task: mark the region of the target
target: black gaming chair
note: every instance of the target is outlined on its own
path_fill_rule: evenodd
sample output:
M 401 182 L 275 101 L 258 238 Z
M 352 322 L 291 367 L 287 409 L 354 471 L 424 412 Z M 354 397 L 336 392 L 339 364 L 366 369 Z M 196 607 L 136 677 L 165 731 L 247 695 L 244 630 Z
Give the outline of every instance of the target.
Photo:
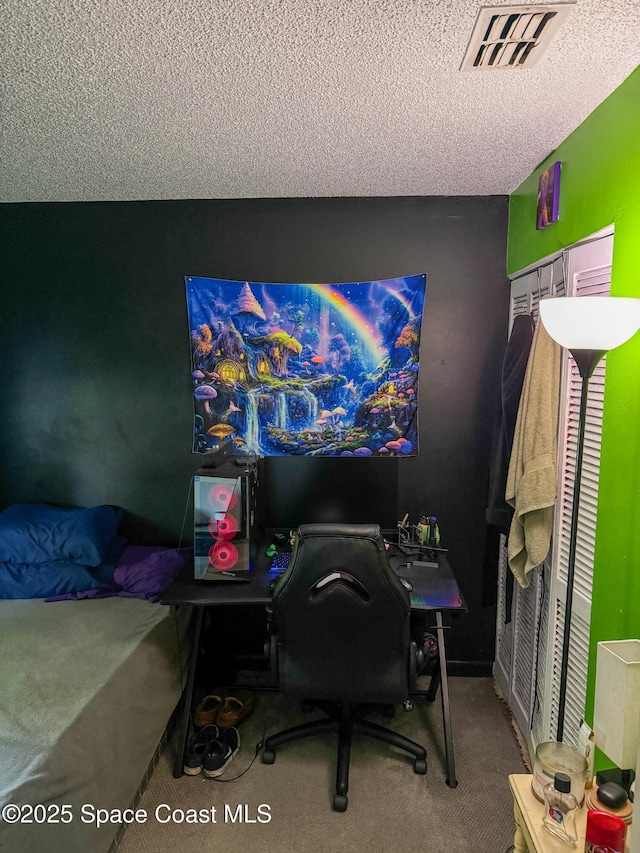
M 263 764 L 273 764 L 277 747 L 287 742 L 324 732 L 334 731 L 339 733 L 337 777 L 334 810 L 346 811 L 351 737 L 354 732 L 382 740 L 414 755 L 414 773 L 426 774 L 426 751 L 422 746 L 382 726 L 362 719 L 378 706 L 392 706 L 406 699 L 411 683 L 415 681 L 419 661 L 415 643 L 410 642 L 410 595 L 389 564 L 378 525 L 309 524 L 300 526 L 288 569 L 275 586 L 270 607 L 272 644 L 276 651 L 280 688 L 283 694 L 310 701 L 330 716 L 267 737 L 262 755 Z

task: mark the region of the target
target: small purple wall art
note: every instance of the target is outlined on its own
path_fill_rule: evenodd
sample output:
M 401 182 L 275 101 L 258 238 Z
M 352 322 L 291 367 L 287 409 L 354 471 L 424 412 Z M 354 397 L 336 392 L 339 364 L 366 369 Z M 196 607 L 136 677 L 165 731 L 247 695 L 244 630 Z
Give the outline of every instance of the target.
M 559 200 L 561 165 L 561 161 L 556 161 L 546 170 L 540 175 L 538 189 L 537 204 L 536 227 L 537 231 L 543 229 L 559 219 Z

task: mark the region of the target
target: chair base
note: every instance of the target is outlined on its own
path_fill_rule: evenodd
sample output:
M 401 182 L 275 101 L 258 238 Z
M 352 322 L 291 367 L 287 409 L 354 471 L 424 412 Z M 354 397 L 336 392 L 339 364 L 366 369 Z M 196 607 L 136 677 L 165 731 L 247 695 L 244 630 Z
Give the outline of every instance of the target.
M 354 733 L 361 734 L 390 744 L 404 750 L 414 756 L 414 772 L 423 776 L 427 772 L 426 751 L 421 745 L 387 728 L 363 719 L 367 715 L 378 709 L 377 705 L 342 706 L 326 702 L 313 703 L 325 712 L 329 718 L 298 725 L 266 738 L 262 755 L 262 764 L 273 764 L 275 760 L 275 752 L 278 747 L 286 743 L 319 734 L 334 732 L 338 732 L 338 756 L 336 780 L 336 789 L 333 805 L 335 811 L 342 812 L 346 811 L 348 803 L 347 794 L 348 790 L 351 741 Z

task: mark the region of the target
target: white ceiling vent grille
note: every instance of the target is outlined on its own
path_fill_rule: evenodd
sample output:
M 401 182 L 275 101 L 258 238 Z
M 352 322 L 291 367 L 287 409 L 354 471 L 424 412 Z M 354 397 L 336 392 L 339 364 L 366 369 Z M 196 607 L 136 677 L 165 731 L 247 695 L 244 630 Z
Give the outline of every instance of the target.
M 536 64 L 547 48 L 575 4 L 571 3 L 546 6 L 502 6 L 481 8 L 464 58 L 460 70 L 529 68 Z

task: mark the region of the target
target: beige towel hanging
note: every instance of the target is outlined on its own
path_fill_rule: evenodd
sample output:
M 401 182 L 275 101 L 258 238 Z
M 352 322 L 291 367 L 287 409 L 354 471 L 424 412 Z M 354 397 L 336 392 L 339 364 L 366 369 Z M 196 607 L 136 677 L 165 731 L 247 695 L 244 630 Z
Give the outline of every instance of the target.
M 504 499 L 514 508 L 508 540 L 508 560 L 511 570 L 522 587 L 528 587 L 532 570 L 543 562 L 548 554 L 553 527 L 556 486 L 557 427 L 559 406 L 560 370 L 562 348 L 551 338 L 538 317 L 526 371 L 518 412 Z

